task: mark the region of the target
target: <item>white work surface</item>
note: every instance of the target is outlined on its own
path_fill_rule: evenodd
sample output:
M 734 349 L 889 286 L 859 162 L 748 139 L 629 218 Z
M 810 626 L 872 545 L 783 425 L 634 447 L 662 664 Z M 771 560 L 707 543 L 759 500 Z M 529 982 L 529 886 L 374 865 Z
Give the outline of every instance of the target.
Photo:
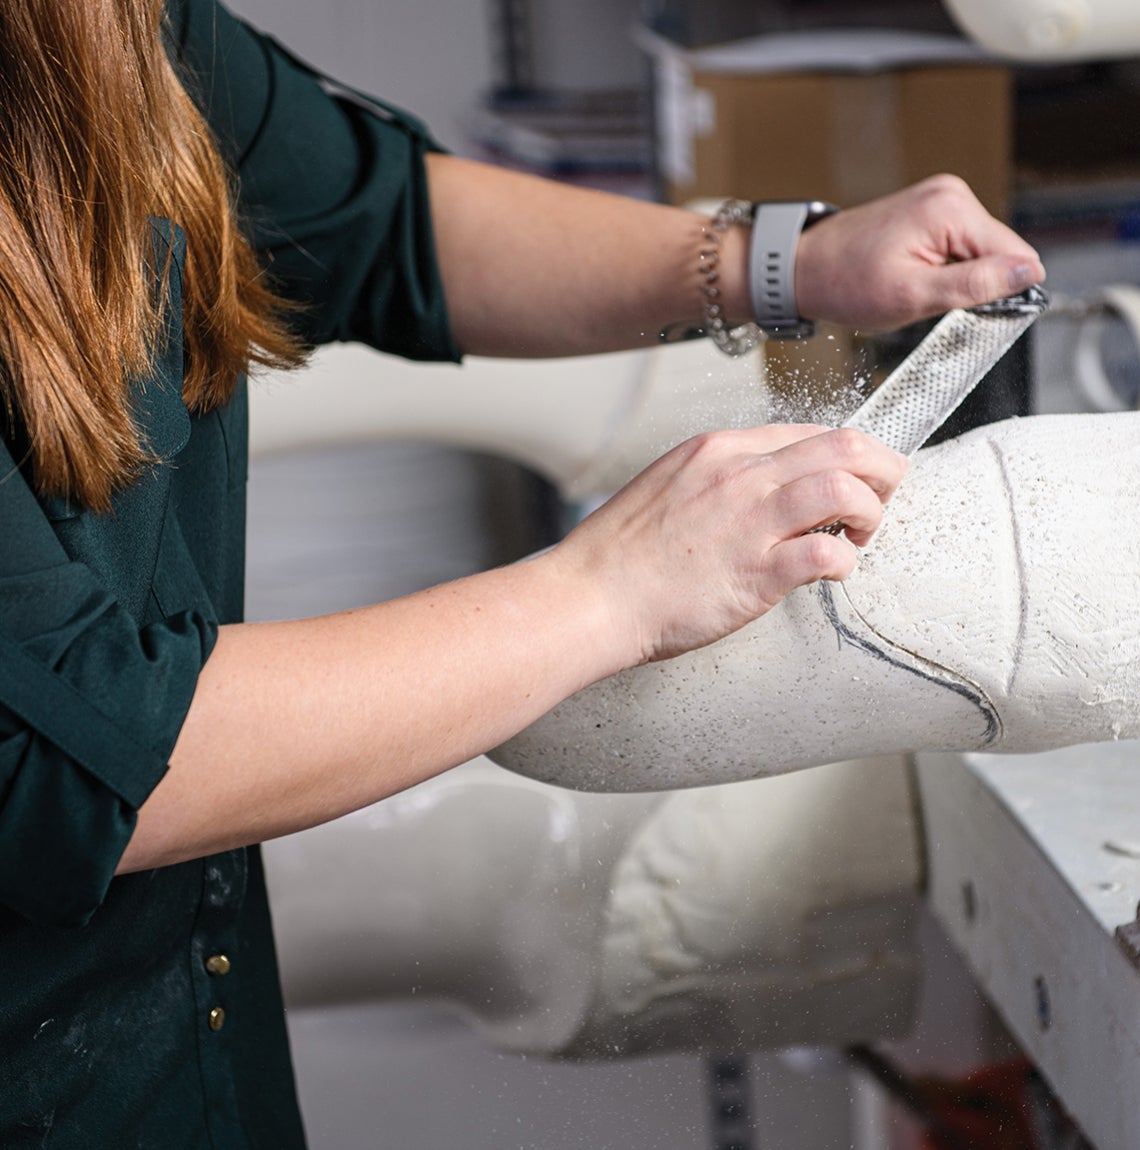
M 1029 755 L 919 755 L 918 774 L 927 843 L 930 903 L 987 995 L 1097 1150 L 1135 1150 L 1140 1141 L 1140 939 L 1127 929 L 1136 922 L 1140 887 L 1140 742 L 1121 742 Z

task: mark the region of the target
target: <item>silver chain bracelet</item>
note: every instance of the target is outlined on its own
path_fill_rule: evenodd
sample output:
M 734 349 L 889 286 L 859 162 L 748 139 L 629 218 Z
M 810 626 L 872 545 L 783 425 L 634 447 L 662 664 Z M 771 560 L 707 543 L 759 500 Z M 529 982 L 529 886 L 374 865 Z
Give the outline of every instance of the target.
M 728 199 L 721 204 L 701 231 L 705 243 L 699 254 L 699 267 L 703 305 L 703 325 L 706 333 L 720 351 L 732 357 L 739 357 L 757 348 L 763 339 L 762 331 L 756 323 L 748 322 L 730 329 L 724 315 L 719 284 L 721 239 L 728 228 L 739 225 L 751 225 L 756 205 L 748 201 L 737 199 Z

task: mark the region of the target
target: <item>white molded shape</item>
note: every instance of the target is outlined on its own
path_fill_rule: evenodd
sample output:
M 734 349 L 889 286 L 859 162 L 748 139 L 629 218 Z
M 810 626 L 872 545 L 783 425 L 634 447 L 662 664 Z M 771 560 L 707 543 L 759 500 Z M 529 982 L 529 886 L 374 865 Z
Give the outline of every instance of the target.
M 763 360 L 760 353 L 731 360 L 703 339 L 638 351 L 539 361 L 469 357 L 462 365 L 417 363 L 381 354 L 356 343 L 321 348 L 303 373 L 261 374 L 251 386 L 250 452 L 263 455 L 349 443 L 413 440 L 496 454 L 526 466 L 547 478 L 570 500 L 611 493 L 671 447 L 698 431 L 767 423 L 770 401 L 763 384 Z
M 1068 60 L 1087 60 L 1134 55 L 1140 51 L 1140 11 L 1135 0 L 944 0 L 945 5 L 964 32 L 981 45 L 999 55 L 1031 61 Z
M 263 846 L 285 997 L 290 1009 L 408 998 L 441 1003 L 461 1012 L 497 1049 L 548 1056 L 599 1060 L 667 1050 L 713 1051 L 864 1042 L 902 1034 L 912 1020 L 920 964 L 913 932 L 922 867 L 910 765 L 894 758 L 839 764 L 778 779 L 664 795 L 586 794 L 536 783 L 480 759 L 358 813 Z
M 920 750 L 1024 752 L 1140 735 L 1140 414 L 1036 416 L 992 425 L 917 454 L 877 534 L 847 581 L 800 588 L 765 616 L 720 642 L 672 660 L 629 670 L 579 692 L 490 755 L 503 766 L 540 780 L 583 790 L 624 791 L 674 789 L 750 779 L 847 758 Z

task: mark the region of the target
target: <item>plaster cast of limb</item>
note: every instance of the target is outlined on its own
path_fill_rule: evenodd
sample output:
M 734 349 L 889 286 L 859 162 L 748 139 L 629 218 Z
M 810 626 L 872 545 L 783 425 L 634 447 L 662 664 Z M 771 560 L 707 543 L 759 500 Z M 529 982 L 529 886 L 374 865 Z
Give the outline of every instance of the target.
M 264 845 L 284 991 L 290 1009 L 389 999 L 435 1000 L 457 1008 L 499 1049 L 549 1056 L 610 1059 L 643 1051 L 756 1049 L 791 1045 L 863 1042 L 899 1034 L 911 1020 L 919 962 L 911 935 L 921 866 L 909 769 L 899 757 L 835 765 L 775 780 L 662 795 L 595 795 L 544 786 L 479 760 L 333 823 Z
M 711 646 L 669 661 L 630 670 L 578 693 L 491 755 L 499 763 L 534 778 L 587 790 L 635 791 L 696 786 L 760 777 L 849 757 L 918 750 L 1030 752 L 1079 743 L 1140 737 L 1140 533 L 1134 530 L 1140 501 L 1140 414 L 1036 416 L 985 427 L 919 454 L 855 572 L 842 584 L 823 583 L 799 589 L 760 620 Z

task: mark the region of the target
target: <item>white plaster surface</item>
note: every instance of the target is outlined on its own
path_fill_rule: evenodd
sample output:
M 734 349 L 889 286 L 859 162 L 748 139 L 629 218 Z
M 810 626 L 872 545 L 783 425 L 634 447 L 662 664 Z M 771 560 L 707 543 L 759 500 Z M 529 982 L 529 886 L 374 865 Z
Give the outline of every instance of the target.
M 495 761 L 538 779 L 587 790 L 655 790 L 744 780 L 851 757 L 921 750 L 1026 751 L 1140 736 L 1140 537 L 1134 528 L 1140 496 L 1140 414 L 1034 416 L 987 427 L 919 454 L 858 568 L 845 582 L 799 589 L 764 618 L 718 643 L 674 660 L 628 671 L 580 692 L 492 754 Z
M 616 863 L 606 912 L 597 995 L 570 1050 L 594 1057 L 659 1049 L 754 1049 L 800 1045 L 838 1046 L 900 1034 L 912 1022 L 918 970 L 913 930 L 921 866 L 909 765 L 898 757 L 840 763 L 756 785 L 747 783 L 674 792 L 639 826 Z
M 335 823 L 264 845 L 284 987 L 291 1010 L 415 998 L 456 1009 L 500 1051 L 602 1061 L 662 1051 L 719 1052 L 870 1041 L 898 1034 L 913 1020 L 919 964 L 912 936 L 921 868 L 910 765 L 895 757 L 840 764 L 767 782 L 685 791 L 670 795 L 587 794 L 539 784 L 480 759 Z

